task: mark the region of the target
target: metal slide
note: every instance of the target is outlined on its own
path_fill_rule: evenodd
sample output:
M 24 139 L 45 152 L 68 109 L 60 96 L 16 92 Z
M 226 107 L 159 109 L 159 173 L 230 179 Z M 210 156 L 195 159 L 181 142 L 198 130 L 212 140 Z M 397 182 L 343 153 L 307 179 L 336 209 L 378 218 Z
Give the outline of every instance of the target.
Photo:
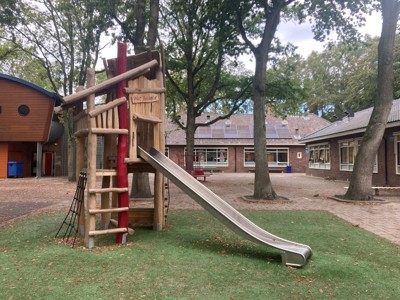
M 282 251 L 282 262 L 289 266 L 300 267 L 306 264 L 307 260 L 313 252 L 309 246 L 286 240 L 269 233 L 256 225 L 236 210 L 217 195 L 210 190 L 167 157 L 152 147 L 149 153 L 138 147 L 138 152 L 139 156 L 167 177 L 205 209 L 221 222 L 236 233 L 244 238 L 256 243 L 273 247 Z

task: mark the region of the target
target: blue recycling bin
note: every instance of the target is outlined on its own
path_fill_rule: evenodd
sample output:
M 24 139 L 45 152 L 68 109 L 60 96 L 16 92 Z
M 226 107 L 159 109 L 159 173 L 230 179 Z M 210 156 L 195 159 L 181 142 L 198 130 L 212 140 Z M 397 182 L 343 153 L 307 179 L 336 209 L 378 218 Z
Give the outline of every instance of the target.
M 292 168 L 289 164 L 286 168 L 286 173 L 292 173 Z
M 23 162 L 21 161 L 9 161 L 8 164 L 8 177 L 22 177 L 23 173 Z

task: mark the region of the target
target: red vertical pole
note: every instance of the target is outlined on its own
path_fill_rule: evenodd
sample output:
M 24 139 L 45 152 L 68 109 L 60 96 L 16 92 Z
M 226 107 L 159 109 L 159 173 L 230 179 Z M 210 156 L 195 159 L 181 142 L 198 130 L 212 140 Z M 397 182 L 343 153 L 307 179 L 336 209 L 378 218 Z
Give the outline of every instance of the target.
M 128 154 L 128 135 L 124 134 L 120 134 L 118 137 L 117 156 L 116 164 L 117 176 L 117 184 L 118 188 L 128 188 L 128 176 L 127 167 L 125 160 Z M 122 43 L 118 43 L 117 70 L 118 75 L 126 72 L 127 64 L 127 59 L 126 55 L 127 49 L 126 44 Z M 118 107 L 119 119 L 119 125 L 120 129 L 129 129 L 129 116 L 127 104 L 123 104 Z M 129 207 L 129 196 L 128 192 L 118 193 L 118 207 Z M 118 228 L 128 228 L 128 212 L 120 212 L 118 215 Z M 124 89 L 127 85 L 125 80 L 117 84 L 117 98 L 125 96 Z M 117 235 L 116 242 L 120 244 L 126 242 L 127 233 L 118 233 Z

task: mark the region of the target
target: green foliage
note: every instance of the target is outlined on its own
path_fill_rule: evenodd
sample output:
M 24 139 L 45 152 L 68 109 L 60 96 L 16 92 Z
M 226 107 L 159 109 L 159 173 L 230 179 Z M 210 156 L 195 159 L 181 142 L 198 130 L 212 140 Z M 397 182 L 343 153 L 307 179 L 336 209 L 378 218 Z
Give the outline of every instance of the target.
M 0 25 L 6 24 L 10 24 L 15 23 L 16 17 L 19 14 L 17 2 L 16 0 L 2 0 L 0 3 Z
M 305 1 L 295 1 L 293 11 L 295 11 L 298 20 L 302 22 L 308 20 L 313 24 L 313 30 L 316 40 L 323 41 L 327 39 L 329 34 L 335 32 L 338 40 L 345 41 L 352 41 L 356 38 L 361 38 L 357 28 L 365 24 L 365 16 L 374 10 L 379 10 L 379 1 L 375 0 L 336 0 L 332 1 L 318 0 L 307 0 Z
M 5 299 L 66 299 L 263 299 L 396 299 L 400 293 L 398 282 L 400 275 L 399 246 L 329 214 L 323 212 L 273 211 L 245 212 L 246 216 L 261 227 L 285 238 L 312 245 L 314 253 L 305 268 L 297 269 L 283 266 L 280 261 L 280 254 L 277 250 L 248 242 L 237 236 L 203 211 L 176 211 L 169 214 L 170 228 L 163 233 L 139 228 L 125 246 L 116 246 L 114 236 L 103 236 L 96 241 L 97 248 L 91 251 L 78 247 L 73 249 L 58 243 L 53 237 L 64 217 L 60 214 L 43 214 L 18 221 L 12 225 L 1 228 L 0 235 L 0 294 Z
M 249 97 L 248 93 L 251 82 L 246 74 L 238 71 L 238 65 L 235 61 L 235 55 L 241 52 L 235 33 L 235 27 L 230 25 L 229 14 L 224 14 L 225 7 L 218 1 L 190 0 L 192 1 L 172 0 L 165 2 L 161 9 L 162 14 L 163 38 L 165 44 L 166 70 L 168 90 L 167 100 L 167 110 L 170 116 L 180 127 L 186 131 L 188 153 L 192 153 L 194 144 L 194 134 L 197 126 L 207 126 L 223 118 L 227 118 L 237 110 Z M 196 123 L 195 118 L 208 111 L 217 111 L 223 115 L 216 118 L 205 124 Z M 184 125 L 179 122 L 179 116 L 184 113 L 187 115 L 187 121 Z M 188 157 L 186 161 L 187 166 L 191 169 L 192 160 Z M 230 62 L 228 56 L 233 57 Z
M 129 41 L 133 46 L 136 54 L 146 51 L 148 49 L 154 49 L 157 41 L 158 35 L 159 0 L 118 0 L 112 1 L 92 0 L 97 9 L 100 11 L 104 18 L 113 24 L 113 29 L 111 33 L 112 38 L 112 42 L 119 41 Z
M 12 43 L 10 42 L 6 42 L 4 43 L 0 43 L 0 73 L 4 73 L 15 77 L 20 78 L 33 83 L 48 90 L 52 90 L 52 87 L 47 75 L 46 69 L 44 68 L 39 60 L 33 57 L 26 52 L 21 50 Z
M 304 86 L 302 78 L 300 74 L 303 63 L 302 58 L 298 55 L 293 55 L 293 56 L 282 58 L 275 63 L 272 67 L 267 69 L 266 84 L 266 91 L 267 105 L 273 108 L 274 113 L 279 116 L 294 115 L 300 114 L 304 112 L 304 104 L 308 98 L 308 92 L 305 86 Z
M 59 92 L 65 95 L 72 93 L 77 85 L 83 85 L 86 80 L 86 69 L 96 65 L 100 48 L 100 37 L 109 27 L 109 23 L 105 22 L 93 4 L 91 0 L 60 0 L 56 1 L 45 0 L 41 1 L 19 1 L 19 15 L 15 16 L 15 23 L 4 24 L 4 29 L 0 34 L 0 40 L 10 43 L 21 52 L 24 52 L 34 60 L 41 64 L 41 68 L 45 69 L 53 91 Z
M 377 95 L 377 52 L 378 38 L 367 37 L 362 41 L 349 44 L 343 42 L 339 42 L 320 53 L 313 52 L 307 59 L 305 65 L 303 73 L 305 84 L 309 90 L 309 96 L 307 105 L 309 110 L 331 120 L 335 120 L 334 116 L 341 117 L 344 111 L 349 109 L 356 111 L 371 107 L 376 99 Z

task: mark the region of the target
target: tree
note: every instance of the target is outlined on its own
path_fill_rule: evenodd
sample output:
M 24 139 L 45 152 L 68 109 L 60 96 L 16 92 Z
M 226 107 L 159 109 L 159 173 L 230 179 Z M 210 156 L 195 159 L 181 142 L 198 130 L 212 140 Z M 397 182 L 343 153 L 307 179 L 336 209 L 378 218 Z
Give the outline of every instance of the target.
M 273 65 L 267 69 L 266 78 L 266 105 L 272 108 L 275 115 L 280 116 L 284 118 L 288 115 L 295 115 L 304 113 L 304 105 L 308 98 L 308 89 L 304 84 L 301 72 L 304 62 L 300 56 L 291 51 L 291 52 L 277 58 Z
M 246 93 L 250 84 L 248 77 L 241 75 L 230 75 L 227 70 L 229 66 L 227 59 L 228 55 L 234 55 L 238 53 L 234 29 L 226 20 L 226 15 L 219 1 L 189 0 L 191 1 L 172 0 L 165 2 L 162 11 L 166 45 L 165 49 L 167 61 L 168 96 L 170 117 L 186 134 L 186 169 L 193 169 L 194 137 L 195 132 L 198 127 L 210 125 L 233 114 L 248 97 Z M 197 123 L 195 119 L 209 109 L 216 109 L 223 114 L 205 123 Z M 180 120 L 180 113 L 186 113 L 187 118 L 184 124 Z
M 15 22 L 15 16 L 18 15 L 19 11 L 17 9 L 17 1 L 15 0 L 2 0 L 0 4 L 0 24 L 10 24 Z
M 106 2 L 102 0 L 94 0 L 96 7 L 105 15 L 103 16 L 117 25 L 118 30 L 113 33 L 114 39 L 121 41 L 129 41 L 134 47 L 134 52 L 137 54 L 141 53 L 149 49 L 155 49 L 158 37 L 159 9 L 160 7 L 159 0 L 118 0 Z
M 337 117 L 343 116 L 343 112 L 347 110 L 358 111 L 372 106 L 376 96 L 377 86 L 376 81 L 377 49 L 378 39 L 367 36 L 360 41 L 354 41 L 349 44 L 342 41 L 329 46 L 323 52 L 319 53 L 313 52 L 307 59 L 304 65 L 302 72 L 305 84 L 309 92 L 309 97 L 307 101 L 307 107 L 309 111 L 317 114 L 331 121 L 336 121 Z
M 41 62 L 27 53 L 19 49 L 9 42 L 0 43 L 0 73 L 3 73 L 26 80 L 51 91 L 52 87 L 48 78 L 47 75 L 46 69 L 42 67 Z
M 272 42 L 282 15 L 288 18 L 295 16 L 302 22 L 308 17 L 314 20 L 313 28 L 316 39 L 322 40 L 326 39 L 326 33 L 335 29 L 339 38 L 350 38 L 355 36 L 356 32 L 354 23 L 362 23 L 362 18 L 356 17 L 367 11 L 369 2 L 359 0 L 347 1 L 338 0 L 334 1 L 315 0 L 311 1 L 281 0 L 262 0 L 238 1 L 225 1 L 226 5 L 232 9 L 230 14 L 235 14 L 240 35 L 246 46 L 254 56 L 255 60 L 254 86 L 253 91 L 254 113 L 254 130 L 255 170 L 254 199 L 273 199 L 277 196 L 272 186 L 268 170 L 268 164 L 266 156 L 265 121 L 265 104 L 266 90 L 265 86 L 266 74 L 266 69 Z M 350 13 L 351 18 L 347 18 Z
M 110 25 L 102 16 L 90 0 L 60 0 L 56 1 L 46 0 L 38 1 L 18 1 L 15 8 L 20 13 L 14 16 L 13 22 L 3 24 L 3 29 L 0 33 L 0 41 L 7 41 L 12 44 L 14 48 L 19 50 L 34 58 L 46 71 L 52 90 L 64 95 L 68 95 L 74 92 L 77 85 L 84 85 L 86 78 L 86 72 L 87 68 L 96 66 L 100 49 L 100 37 L 102 33 L 106 32 Z M 75 180 L 74 164 L 75 140 L 71 132 L 68 136 L 68 180 Z M 65 110 L 62 119 L 66 129 L 71 128 L 72 124 L 72 110 Z
M 378 94 L 371 117 L 357 154 L 348 190 L 344 196 L 345 199 L 358 200 L 369 200 L 373 199 L 372 191 L 371 187 L 372 183 L 372 177 L 375 157 L 382 140 L 392 105 L 393 99 L 393 57 L 397 25 L 400 9 L 400 2 L 397 0 L 380 0 L 383 20 L 382 27 L 382 31 L 378 47 L 378 74 L 377 78 L 378 90 Z

